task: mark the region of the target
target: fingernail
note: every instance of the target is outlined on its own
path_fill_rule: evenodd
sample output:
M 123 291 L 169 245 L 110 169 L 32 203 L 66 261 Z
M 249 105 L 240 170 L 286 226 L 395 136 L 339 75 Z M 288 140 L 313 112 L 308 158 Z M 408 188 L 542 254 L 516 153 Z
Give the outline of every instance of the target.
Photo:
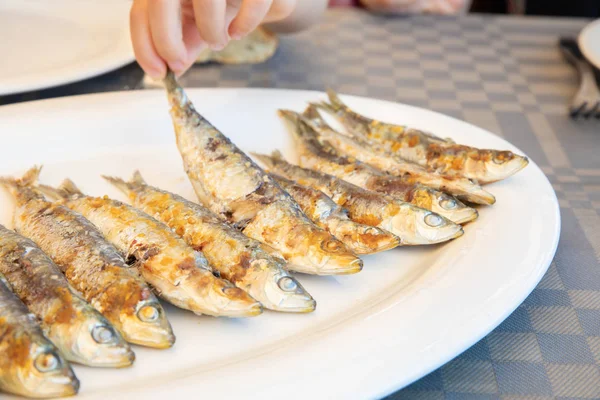
M 219 51 L 225 48 L 226 44 L 212 44 L 210 47 L 212 50 Z
M 170 62 L 169 65 L 171 69 L 175 72 L 179 72 L 183 70 L 185 67 L 185 66 L 184 62 L 180 61 L 176 61 L 174 62 Z
M 159 80 L 163 78 L 165 76 L 165 72 L 157 69 L 152 69 L 147 71 L 147 75 L 151 77 L 151 78 L 155 80 Z

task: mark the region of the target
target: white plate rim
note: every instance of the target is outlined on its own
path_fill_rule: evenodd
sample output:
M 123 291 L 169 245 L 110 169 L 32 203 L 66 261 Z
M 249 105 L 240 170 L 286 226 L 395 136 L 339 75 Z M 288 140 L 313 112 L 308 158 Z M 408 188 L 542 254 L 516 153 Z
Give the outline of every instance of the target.
M 585 26 L 581 31 L 578 36 L 578 43 L 579 47 L 585 58 L 597 68 L 600 69 L 600 19 L 596 19 Z M 596 44 L 596 50 L 593 49 L 593 37 L 589 37 L 594 31 L 598 32 Z
M 552 240 L 546 249 L 544 257 L 538 262 L 537 266 L 522 284 L 518 296 L 513 297 L 511 302 L 505 305 L 502 312 L 477 316 L 479 323 L 479 329 L 472 331 L 468 338 L 453 338 L 445 353 L 438 356 L 436 362 L 429 362 L 413 373 L 399 378 L 378 380 L 377 384 L 364 386 L 360 392 L 353 391 L 352 398 L 371 398 L 382 397 L 402 388 L 433 371 L 460 354 L 493 330 L 518 307 L 538 284 L 549 267 L 557 248 L 560 234 L 561 221 L 558 201 L 549 181 L 536 164 L 531 159 L 528 168 L 537 169 L 552 196 L 554 224 L 550 233 Z M 3 111 L 12 112 L 22 107 L 31 107 L 32 103 L 43 107 L 47 104 L 51 106 L 63 102 L 67 104 L 74 100 L 87 101 L 105 100 L 111 98 L 130 100 L 147 96 L 164 95 L 162 90 L 147 90 L 143 91 L 116 92 L 80 95 L 22 103 L 0 107 L 0 118 Z M 235 92 L 239 91 L 244 92 L 261 91 L 274 92 L 283 91 L 323 97 L 323 92 L 302 90 L 238 88 L 205 88 L 201 89 L 186 89 L 191 98 L 215 91 Z M 285 353 L 291 345 L 308 344 L 310 337 L 282 345 L 271 352 L 250 357 L 247 362 L 267 362 L 280 353 Z M 450 120 L 458 121 L 471 129 L 490 135 L 504 143 L 506 148 L 525 154 L 504 139 L 471 124 L 437 112 L 426 110 L 436 116 Z M 347 100 L 359 99 L 381 104 L 395 105 L 411 109 L 424 110 L 421 108 L 403 104 L 357 96 L 341 95 Z M 317 398 L 333 398 L 340 393 L 330 387 L 319 387 L 318 393 L 305 388 L 304 394 L 307 390 Z M 158 387 L 132 388 L 136 395 L 153 394 L 152 398 L 159 398 L 161 392 Z M 180 387 L 167 387 L 168 391 L 161 393 L 182 394 L 186 391 L 186 384 L 190 384 L 189 379 L 185 382 L 185 376 L 178 380 Z M 116 396 L 124 398 L 135 394 L 129 390 L 122 393 L 109 391 Z M 324 329 L 338 334 L 344 327 L 334 326 Z M 394 358 L 385 358 L 386 368 L 393 368 Z M 206 372 L 219 372 L 226 366 L 231 366 L 226 363 Z M 107 392 L 97 395 L 89 394 L 84 398 L 102 398 Z M 361 315 L 353 315 L 349 320 L 359 318 Z M 269 392 L 266 397 L 270 399 L 273 393 Z M 290 393 L 290 398 L 295 398 L 294 393 Z M 338 379 L 337 384 L 343 383 Z
M 104 55 L 100 62 L 87 62 L 79 63 L 78 67 L 69 71 L 69 73 L 58 73 L 40 76 L 35 79 L 31 79 L 27 82 L 16 83 L 4 82 L 0 82 L 0 96 L 5 96 L 19 94 L 32 91 L 54 88 L 63 85 L 77 82 L 104 74 L 115 70 L 135 61 L 135 58 L 129 37 L 129 18 L 124 20 L 123 31 L 127 34 L 123 36 L 123 42 L 119 46 L 115 47 L 113 52 Z M 130 7 L 131 0 L 111 0 L 100 4 L 105 7 L 112 6 L 116 11 L 121 12 Z M 39 2 L 38 0 L 28 0 L 32 3 Z

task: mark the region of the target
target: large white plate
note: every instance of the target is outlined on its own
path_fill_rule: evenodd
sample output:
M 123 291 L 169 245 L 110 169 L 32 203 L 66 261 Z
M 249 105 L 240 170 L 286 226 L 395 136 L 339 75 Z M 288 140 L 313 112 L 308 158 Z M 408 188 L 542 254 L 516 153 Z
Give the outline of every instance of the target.
M 133 61 L 134 57 L 129 37 L 128 12 L 131 1 L 123 0 L 1 0 L 0 6 L 0 95 L 10 94 L 56 86 L 92 77 L 113 70 Z
M 596 68 L 600 69 L 600 18 L 587 25 L 580 33 L 578 37 L 578 45 L 583 54 Z
M 188 312 L 167 308 L 178 340 L 173 349 L 160 351 L 136 347 L 137 360 L 133 368 L 121 370 L 95 370 L 79 367 L 75 369 L 82 382 L 81 399 L 221 398 L 300 399 L 333 398 L 342 399 L 379 397 L 399 389 L 455 357 L 494 328 L 520 304 L 539 281 L 553 258 L 559 235 L 560 216 L 555 194 L 541 170 L 534 163 L 509 180 L 488 186 L 498 199 L 495 206 L 482 208 L 479 220 L 467 226 L 465 236 L 448 244 L 425 248 L 402 248 L 365 258 L 365 269 L 355 276 L 333 277 L 300 276 L 300 280 L 318 301 L 317 311 L 306 316 L 266 312 L 257 318 L 236 320 L 195 316 Z M 98 175 L 103 174 L 127 176 L 138 167 L 150 183 L 194 199 L 193 191 L 185 176 L 174 139 L 166 98 L 162 90 L 81 96 L 0 107 L 0 130 L 3 134 L 0 174 L 16 174 L 35 163 L 44 163 L 42 181 L 55 185 L 66 176 L 73 178 L 87 193 L 124 198 Z M 302 109 L 308 101 L 325 97 L 318 92 L 244 89 L 192 89 L 187 91 L 199 110 L 243 149 L 264 152 L 282 148 L 289 157 L 294 157 L 290 136 L 274 112 L 278 108 Z M 365 113 L 386 120 L 407 123 L 465 143 L 492 148 L 515 149 L 506 141 L 472 125 L 433 112 L 409 106 L 357 97 L 345 97 L 350 105 Z M 10 223 L 12 200 L 2 191 L 0 195 L 0 223 Z

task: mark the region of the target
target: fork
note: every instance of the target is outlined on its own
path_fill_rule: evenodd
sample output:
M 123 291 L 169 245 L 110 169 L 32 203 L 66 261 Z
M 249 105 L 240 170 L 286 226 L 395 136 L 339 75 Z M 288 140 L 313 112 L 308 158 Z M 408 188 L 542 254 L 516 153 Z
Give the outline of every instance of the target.
M 570 114 L 572 118 L 576 118 L 580 116 L 586 118 L 594 117 L 600 120 L 600 90 L 597 85 L 595 75 L 592 66 L 587 62 L 579 49 L 576 40 L 569 38 L 561 38 L 559 44 L 564 56 L 570 62 L 577 68 L 580 78 L 580 86 L 571 103 Z

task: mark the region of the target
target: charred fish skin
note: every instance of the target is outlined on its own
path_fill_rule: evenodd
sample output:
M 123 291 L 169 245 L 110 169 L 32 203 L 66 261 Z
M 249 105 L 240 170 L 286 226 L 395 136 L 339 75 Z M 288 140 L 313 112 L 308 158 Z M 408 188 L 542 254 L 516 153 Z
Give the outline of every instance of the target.
M 249 238 L 216 216 L 213 212 L 202 206 L 187 200 L 180 196 L 146 184 L 140 173 L 136 171 L 132 179 L 127 182 L 119 178 L 105 177 L 109 182 L 125 193 L 133 205 L 167 225 L 197 251 L 202 251 L 209 263 L 219 272 L 221 277 L 227 279 L 262 303 L 264 307 L 272 310 L 286 312 L 313 312 L 316 306 L 316 302 L 297 280 L 284 270 L 285 262 L 264 250 L 261 243 Z
M 58 268 L 46 254 L 32 241 L 0 225 L 0 271 L 10 284 L 13 291 L 39 320 L 46 336 L 53 342 L 68 361 L 94 367 L 125 367 L 133 364 L 135 355 L 120 335 L 104 317 L 74 292 Z
M 336 116 L 352 135 L 361 136 L 381 143 L 387 151 L 397 154 L 401 157 L 443 174 L 454 174 L 477 181 L 481 185 L 505 179 L 523 169 L 528 163 L 527 157 L 517 155 L 510 151 L 502 151 L 486 149 L 480 149 L 455 143 L 422 131 L 404 126 L 390 124 L 368 118 L 357 113 L 345 105 L 333 91 L 329 90 L 328 94 L 330 103 L 320 103 L 315 105 Z
M 419 165 L 408 162 L 385 150 L 385 148 L 377 143 L 360 137 L 352 137 L 336 131 L 323 120 L 314 105 L 310 105 L 303 114 L 309 124 L 319 136 L 321 141 L 325 141 L 340 153 L 348 155 L 366 164 L 397 177 L 410 184 L 421 184 L 457 197 L 462 200 L 477 204 L 490 205 L 495 203 L 495 197 L 471 180 L 454 175 L 445 175 L 435 172 L 431 172 Z
M 362 270 L 362 261 L 342 243 L 327 232 L 313 224 L 301 211 L 295 202 L 261 169 L 245 154 L 195 110 L 183 90 L 177 83 L 172 73 L 168 73 L 165 81 L 178 148 L 183 159 L 186 172 L 200 201 L 214 212 L 241 229 L 245 235 L 273 247 L 281 253 L 287 261 L 290 269 L 310 274 L 325 275 L 350 274 Z
M 53 344 L 44 335 L 35 318 L 13 292 L 4 276 L 0 272 L 0 355 L 0 391 L 33 398 L 51 398 L 75 395 L 79 389 L 79 382 L 68 363 Z
M 406 182 L 399 178 L 388 175 L 351 157 L 341 156 L 330 144 L 319 142 L 317 134 L 301 115 L 292 111 L 280 110 L 279 112 L 282 117 L 293 125 L 292 132 L 300 154 L 300 166 L 312 169 L 338 177 L 364 189 L 383 193 L 434 212 L 456 223 L 460 224 L 472 221 L 477 218 L 478 212 L 473 208 L 467 206 L 451 196 L 420 184 Z
M 287 191 L 300 206 L 305 214 L 317 224 L 339 239 L 357 254 L 372 254 L 391 249 L 401 244 L 400 239 L 388 232 L 373 226 L 361 224 L 351 220 L 348 216 L 346 211 L 321 191 L 304 186 L 276 174 L 272 174 L 273 177 L 283 189 Z
M 178 307 L 189 310 L 197 314 L 231 317 L 247 317 L 259 315 L 262 311 L 262 306 L 248 294 L 225 280 L 216 277 L 203 255 L 190 247 L 166 225 L 143 212 L 119 201 L 106 197 L 93 197 L 85 195 L 68 179 L 57 189 L 46 186 L 39 187 L 48 195 L 61 200 L 67 207 L 81 214 L 99 229 L 105 238 L 132 261 L 146 281 L 156 290 L 161 297 Z
M 117 249 L 105 239 L 97 229 L 81 215 L 60 204 L 49 203 L 38 191 L 37 180 L 40 170 L 33 167 L 22 179 L 5 178 L 0 181 L 11 191 L 17 201 L 14 217 L 15 229 L 38 245 L 56 264 L 64 274 L 68 281 L 94 308 L 104 315 L 128 342 L 154 348 L 167 348 L 173 345 L 175 338 L 163 308 L 134 268 L 129 267 Z
M 275 152 L 270 156 L 258 154 L 253 154 L 270 172 L 279 174 L 307 186 L 321 191 L 331 198 L 335 203 L 347 210 L 350 218 L 358 223 L 377 227 L 393 234 L 399 238 L 402 245 L 424 245 L 444 242 L 463 235 L 462 227 L 443 218 L 438 220 L 438 215 L 426 210 L 384 194 L 366 190 L 333 176 L 291 164 L 284 160 L 279 152 Z

